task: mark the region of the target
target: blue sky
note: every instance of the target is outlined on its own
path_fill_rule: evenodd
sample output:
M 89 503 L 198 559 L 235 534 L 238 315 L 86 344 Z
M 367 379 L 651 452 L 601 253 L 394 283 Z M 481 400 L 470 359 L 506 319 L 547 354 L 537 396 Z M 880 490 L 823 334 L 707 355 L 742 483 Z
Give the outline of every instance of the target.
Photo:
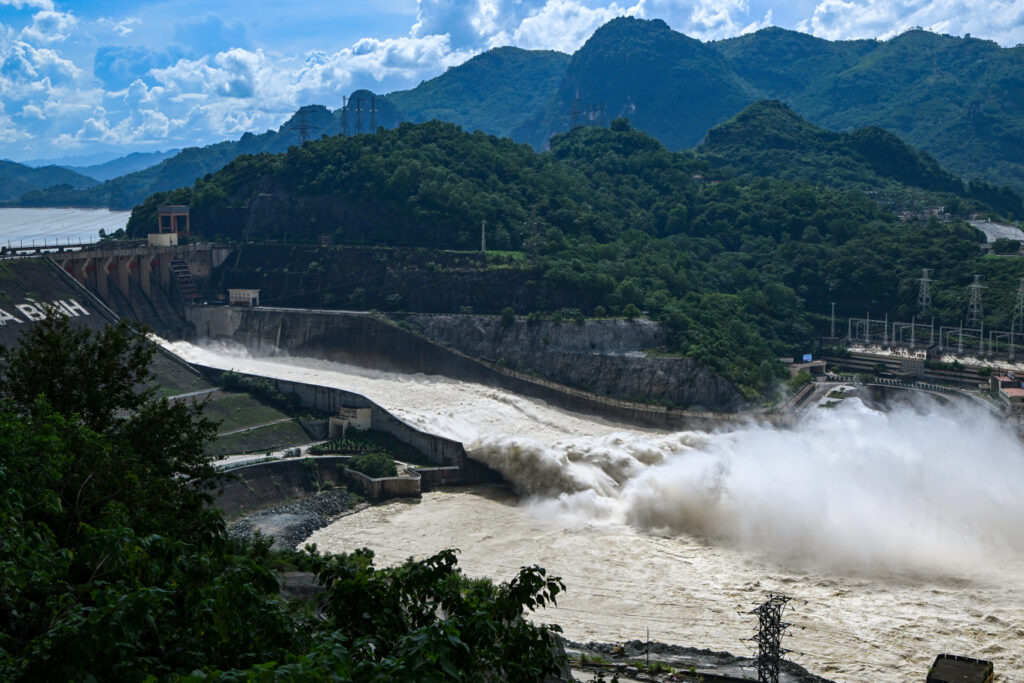
M 338 108 L 342 96 L 361 86 L 382 93 L 412 87 L 488 48 L 503 45 L 574 52 L 603 22 L 620 15 L 665 19 L 674 29 L 704 40 L 721 39 L 773 24 L 830 39 L 888 38 L 916 25 L 957 36 L 967 33 L 1009 46 L 1024 43 L 1024 0 L 674 0 L 306 0 L 294 3 L 229 0 L 0 0 L 0 157 L 21 160 L 160 149 L 208 143 L 277 127 L 300 105 L 316 103 Z

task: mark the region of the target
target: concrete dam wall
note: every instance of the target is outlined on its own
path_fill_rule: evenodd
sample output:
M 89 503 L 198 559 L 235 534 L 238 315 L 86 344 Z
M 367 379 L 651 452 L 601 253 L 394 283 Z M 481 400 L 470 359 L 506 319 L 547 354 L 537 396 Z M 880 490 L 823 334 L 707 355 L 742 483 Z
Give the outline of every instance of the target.
M 559 407 L 636 425 L 668 429 L 710 429 L 757 419 L 773 422 L 785 421 L 785 416 L 682 410 L 612 398 L 573 388 L 476 358 L 366 313 L 257 307 L 196 306 L 187 312 L 199 339 L 229 339 L 241 344 L 253 352 L 271 354 L 279 349 L 294 354 L 406 373 L 435 374 L 497 387 L 543 400 Z
M 467 484 L 502 480 L 499 474 L 468 456 L 462 443 L 420 430 L 402 421 L 374 402 L 360 394 L 340 389 L 275 378 L 258 377 L 269 382 L 280 392 L 295 395 L 301 407 L 319 412 L 337 415 L 340 408 L 369 408 L 371 428 L 388 434 L 416 449 L 432 463 L 434 467 L 417 468 L 423 488 L 453 484 Z M 205 374 L 215 377 L 223 372 L 218 369 L 197 365 Z

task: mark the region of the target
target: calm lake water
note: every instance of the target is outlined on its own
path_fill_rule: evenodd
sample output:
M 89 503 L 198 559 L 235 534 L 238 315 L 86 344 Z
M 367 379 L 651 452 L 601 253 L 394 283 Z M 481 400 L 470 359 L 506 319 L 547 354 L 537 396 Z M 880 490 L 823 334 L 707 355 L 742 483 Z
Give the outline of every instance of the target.
M 0 208 L 0 245 L 63 244 L 81 242 L 85 243 L 97 241 L 100 228 L 110 233 L 126 226 L 130 212 L 98 209 L 44 208 Z

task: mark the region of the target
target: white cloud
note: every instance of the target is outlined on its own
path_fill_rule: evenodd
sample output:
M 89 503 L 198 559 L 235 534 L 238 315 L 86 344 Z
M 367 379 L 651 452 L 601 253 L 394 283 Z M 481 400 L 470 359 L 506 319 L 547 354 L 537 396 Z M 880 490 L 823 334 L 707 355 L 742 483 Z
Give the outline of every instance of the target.
M 0 5 L 12 6 L 17 9 L 28 8 L 33 8 L 50 11 L 54 10 L 54 5 L 53 0 L 0 0 Z
M 11 91 L 21 89 L 35 90 L 43 80 L 59 84 L 76 80 L 82 71 L 70 61 L 59 56 L 57 52 L 48 48 L 37 48 L 23 42 L 17 41 L 9 48 L 0 67 L 0 73 L 6 86 L 5 97 Z
M 32 24 L 22 29 L 21 38 L 27 42 L 49 44 L 65 41 L 78 23 L 77 19 L 73 14 L 48 10 L 38 12 L 34 15 Z
M 65 145 L 203 144 L 277 126 L 301 105 L 319 103 L 335 108 L 341 105 L 341 96 L 360 86 L 384 93 L 432 77 L 490 47 L 509 44 L 531 49 L 575 50 L 601 25 L 619 15 L 663 19 L 674 29 L 706 41 L 754 31 L 772 23 L 771 0 L 417 0 L 417 18 L 405 37 L 364 37 L 344 49 L 282 55 L 269 46 L 257 48 L 248 34 L 254 25 L 215 14 L 193 18 L 174 26 L 167 43 L 149 44 L 141 38 L 139 17 L 111 16 L 87 22 L 55 9 L 53 0 L 0 0 L 0 5 L 25 10 L 21 22 L 0 24 L 0 156 L 35 146 L 27 155 L 38 157 Z M 788 25 L 830 39 L 889 36 L 916 25 L 942 32 L 990 37 L 1007 46 L 1024 42 L 1024 2 L 1020 0 L 799 0 L 776 7 L 776 15 Z
M 107 27 L 119 36 L 123 38 L 134 32 L 135 28 L 141 24 L 141 19 L 134 17 L 128 17 L 118 21 L 112 18 L 104 17 L 96 21 L 101 26 Z
M 1003 45 L 1012 45 L 1024 42 L 1024 4 L 1018 0 L 936 0 L 932 2 L 917 0 L 823 0 L 815 7 L 811 16 L 798 24 L 797 29 L 831 40 L 858 38 L 889 38 L 916 26 L 942 33 L 961 35 L 967 33 L 991 39 Z
M 528 49 L 553 49 L 565 52 L 574 52 L 586 41 L 595 30 L 608 21 L 619 16 L 643 16 L 643 1 L 631 7 L 621 7 L 614 3 L 606 7 L 591 9 L 571 0 L 549 0 L 544 6 L 529 16 L 525 17 L 513 33 L 511 42 L 517 46 Z M 491 45 L 498 44 L 505 41 L 491 40 Z

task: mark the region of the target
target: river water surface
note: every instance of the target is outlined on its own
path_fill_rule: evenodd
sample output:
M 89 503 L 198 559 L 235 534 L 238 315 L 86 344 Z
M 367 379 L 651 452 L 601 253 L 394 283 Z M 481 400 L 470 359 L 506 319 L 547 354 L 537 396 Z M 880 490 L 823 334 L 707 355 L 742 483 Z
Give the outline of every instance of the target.
M 238 347 L 168 345 L 185 358 L 212 366 L 338 387 L 363 394 L 415 426 L 462 441 L 471 455 L 500 470 L 516 489 L 458 489 L 427 493 L 419 500 L 377 505 L 316 532 L 310 541 L 331 552 L 371 546 L 384 565 L 454 547 L 461 549 L 460 564 L 469 574 L 507 579 L 522 565 L 539 564 L 565 579 L 568 591 L 538 619 L 559 623 L 572 640 L 643 639 L 649 627 L 652 639 L 747 654 L 754 622 L 747 612 L 771 590 L 794 598 L 788 620 L 795 625 L 784 645 L 800 653 L 793 658 L 814 673 L 842 682 L 923 680 L 936 653 L 947 652 L 994 660 L 999 681 L 1024 681 L 1024 453 L 1015 437 L 988 414 L 968 407 L 919 406 L 881 414 L 852 399 L 831 410 L 818 410 L 792 431 L 752 426 L 721 433 L 644 431 L 566 412 L 496 389 L 437 377 L 398 375 L 303 358 L 253 358 Z
M 103 229 L 108 234 L 126 226 L 130 212 L 98 209 L 46 208 L 2 208 L 0 212 L 0 246 L 22 246 L 88 243 L 99 241 L 99 230 Z

